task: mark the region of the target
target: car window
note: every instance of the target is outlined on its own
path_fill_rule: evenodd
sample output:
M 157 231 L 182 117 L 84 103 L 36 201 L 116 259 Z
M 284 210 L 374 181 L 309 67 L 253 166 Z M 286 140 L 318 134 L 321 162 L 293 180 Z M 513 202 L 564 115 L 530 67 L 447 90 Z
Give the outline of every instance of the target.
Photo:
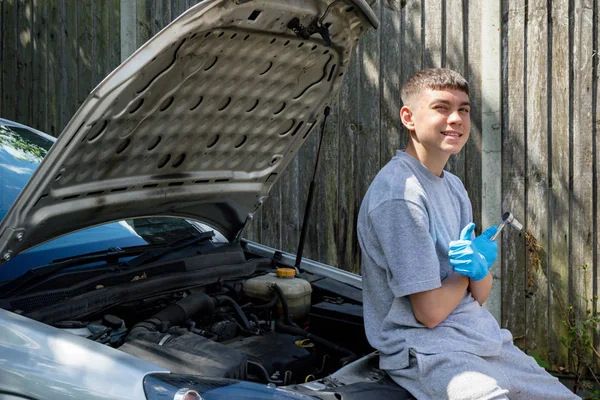
M 0 220 L 2 220 L 10 207 L 31 176 L 51 147 L 53 142 L 31 131 L 17 127 L 0 125 Z
M 125 220 L 126 223 L 131 227 L 133 231 L 147 242 L 153 244 L 169 243 L 196 234 L 199 230 L 186 220 L 177 218 L 161 217 L 149 217 L 145 218 L 140 218 Z

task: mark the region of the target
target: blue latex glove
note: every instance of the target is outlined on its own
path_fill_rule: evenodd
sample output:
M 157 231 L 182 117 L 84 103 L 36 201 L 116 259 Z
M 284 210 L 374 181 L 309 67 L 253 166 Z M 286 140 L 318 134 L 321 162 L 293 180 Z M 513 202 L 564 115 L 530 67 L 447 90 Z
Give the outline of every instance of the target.
M 473 240 L 471 240 L 475 226 L 475 223 L 469 223 L 461 232 L 459 240 L 450 242 L 449 251 L 449 260 L 455 271 L 468 277 L 475 281 L 481 280 L 486 277 L 489 269 L 493 264 L 497 256 L 497 252 L 498 246 L 496 241 L 489 240 L 497 231 L 498 227 L 494 226 L 489 228 L 479 236 Z

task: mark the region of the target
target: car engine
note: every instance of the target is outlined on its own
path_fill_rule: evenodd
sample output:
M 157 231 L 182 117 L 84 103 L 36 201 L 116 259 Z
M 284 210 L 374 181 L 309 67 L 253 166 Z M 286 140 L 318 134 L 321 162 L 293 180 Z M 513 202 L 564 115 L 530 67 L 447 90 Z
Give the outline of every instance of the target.
M 102 314 L 91 315 L 89 321 L 63 321 L 53 324 L 74 334 L 120 349 L 124 352 L 146 360 L 179 374 L 198 374 L 210 377 L 227 378 L 283 385 L 306 382 L 326 375 L 358 357 L 354 352 L 324 337 L 331 323 L 343 321 L 320 313 L 322 306 L 312 307 L 311 297 L 338 308 L 344 300 L 322 294 L 330 292 L 313 291 L 311 283 L 299 277 L 279 277 L 276 269 L 248 279 L 214 284 L 119 305 Z M 310 332 L 311 318 L 315 323 L 315 331 L 320 331 L 320 337 Z M 262 294 L 257 288 L 264 287 Z M 362 323 L 358 327 L 362 333 Z

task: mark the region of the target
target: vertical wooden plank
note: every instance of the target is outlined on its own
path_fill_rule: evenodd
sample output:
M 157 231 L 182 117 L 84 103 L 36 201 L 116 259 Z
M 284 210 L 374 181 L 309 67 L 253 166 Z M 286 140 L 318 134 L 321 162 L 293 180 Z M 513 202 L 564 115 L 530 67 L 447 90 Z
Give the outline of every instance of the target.
M 338 214 L 339 228 L 337 241 L 338 259 L 338 267 L 347 270 L 353 270 L 355 262 L 356 250 L 353 246 L 353 239 L 355 228 L 353 217 L 356 213 L 355 206 L 355 200 L 358 196 L 355 185 L 354 174 L 356 161 L 354 147 L 359 134 L 358 130 L 360 125 L 358 108 L 359 88 L 362 83 L 360 79 L 360 51 L 357 47 L 352 56 L 350 63 L 346 72 L 344 82 L 340 90 L 340 113 L 339 122 L 340 126 L 339 167 L 340 176 L 338 194 Z
M 464 76 L 466 71 L 465 65 L 464 42 L 466 36 L 464 31 L 465 23 L 465 18 L 469 19 L 469 15 L 464 15 L 463 0 L 445 0 L 446 5 L 445 12 L 447 16 L 445 28 L 446 52 L 445 67 L 453 70 Z M 479 15 L 471 15 L 470 17 L 479 18 Z
M 103 46 L 101 33 L 102 31 L 102 24 L 105 16 L 103 12 L 108 11 L 104 0 L 93 0 L 92 6 L 91 49 L 91 61 L 92 67 L 91 72 L 92 76 L 92 80 L 94 87 L 98 84 L 98 77 L 102 68 L 102 64 L 99 58 L 100 47 Z
M 381 117 L 380 129 L 381 133 L 380 167 L 386 164 L 395 154 L 400 147 L 401 122 L 399 116 L 399 111 L 401 107 L 400 91 L 401 53 L 400 49 L 401 37 L 401 10 L 391 10 L 384 7 L 382 11 L 381 25 L 380 28 L 382 37 L 387 39 L 381 41 L 381 50 L 380 54 L 381 60 L 381 85 L 380 89 Z
M 422 40 L 422 8 L 420 0 L 410 0 L 401 12 L 401 70 L 400 89 L 404 85 L 409 78 L 422 68 L 422 55 L 423 51 Z M 399 140 L 399 149 L 405 149 L 408 143 L 409 132 L 402 124 Z
M 525 81 L 524 71 L 525 11 L 525 0 L 512 0 L 503 2 L 505 12 L 507 12 L 507 27 L 503 30 L 507 33 L 506 62 L 507 72 L 504 76 L 504 107 L 503 170 L 503 210 L 512 212 L 517 219 L 525 217 L 525 205 L 524 200 L 525 188 L 524 184 L 525 162 L 524 145 L 525 132 L 524 122 L 525 118 L 524 111 Z M 516 338 L 524 337 L 526 324 L 525 313 L 516 311 L 526 309 L 524 293 L 526 283 L 525 264 L 525 252 L 523 236 L 512 233 L 503 235 L 502 247 L 503 251 L 502 264 L 502 326 L 510 329 Z M 515 340 L 515 344 L 522 347 L 524 340 Z
M 151 36 L 154 36 L 160 29 L 160 19 L 159 17 L 162 12 L 162 1 L 153 1 L 150 7 L 150 28 Z
M 48 64 L 48 32 L 49 28 L 47 23 L 48 13 L 48 2 L 39 0 L 33 0 L 33 49 L 34 51 L 32 60 L 33 66 L 33 88 L 35 95 L 32 96 L 32 111 L 33 113 L 32 126 L 44 132 L 48 132 L 48 72 L 47 68 Z
M 258 242 L 260 241 L 260 234 L 259 230 L 260 226 L 260 209 L 256 214 L 254 219 L 250 222 L 244 234 L 244 238 L 251 241 Z
M 549 277 L 552 288 L 549 304 L 549 350 L 548 359 L 552 370 L 562 370 L 568 367 L 568 351 L 560 341 L 560 337 L 567 337 L 569 331 L 564 323 L 564 315 L 561 307 L 569 307 L 569 223 L 569 170 L 570 162 L 569 139 L 570 111 L 569 102 L 570 70 L 571 66 L 569 60 L 570 49 L 564 44 L 569 42 L 569 7 L 567 2 L 552 2 L 551 13 L 552 17 L 551 42 L 551 78 L 552 82 L 551 91 L 551 111 L 550 136 L 552 152 L 551 157 L 551 199 L 550 203 L 551 227 Z
M 530 253 L 527 262 L 527 291 L 529 296 L 526 306 L 526 331 L 528 351 L 537 353 L 544 359 L 548 359 L 548 262 L 547 258 L 548 238 L 548 88 L 547 72 L 548 60 L 548 13 L 546 0 L 530 0 L 527 12 L 527 89 L 527 123 L 528 129 L 526 135 L 527 160 L 526 169 L 527 182 L 526 189 L 527 208 L 525 224 L 540 245 L 539 262 Z
M 356 223 L 361 201 L 368 187 L 379 168 L 380 133 L 379 128 L 380 108 L 379 104 L 380 64 L 379 50 L 380 32 L 372 30 L 364 35 L 354 55 L 347 71 L 340 98 L 340 163 L 339 214 L 338 259 L 340 268 L 356 272 L 360 271 L 359 247 L 356 235 Z M 379 5 L 373 8 L 377 14 L 381 15 L 381 9 Z
M 154 35 L 166 26 L 172 19 L 171 4 L 171 0 L 158 0 L 154 2 L 153 10 L 152 25 L 152 34 Z
M 463 30 L 464 26 L 463 21 L 465 17 L 463 13 L 462 0 L 445 0 L 446 6 L 444 13 L 450 17 L 446 21 L 445 30 L 445 34 L 438 40 L 442 41 L 445 35 L 445 45 L 446 53 L 445 66 L 459 73 L 464 76 L 466 71 L 464 63 L 464 50 L 463 39 L 464 35 Z M 464 150 L 457 154 L 451 156 L 446 166 L 446 170 L 456 175 L 464 182 L 465 180 L 465 163 L 466 155 Z
M 593 116 L 593 138 L 595 163 L 593 173 L 593 211 L 594 215 L 593 238 L 593 258 L 594 262 L 592 275 L 593 279 L 593 298 L 595 301 L 592 308 L 595 313 L 600 312 L 600 302 L 597 300 L 600 295 L 600 239 L 598 233 L 598 229 L 600 229 L 600 210 L 598 206 L 600 197 L 599 187 L 600 179 L 599 171 L 600 161 L 600 144 L 598 138 L 598 130 L 600 106 L 598 99 L 600 92 L 600 61 L 598 58 L 598 54 L 600 46 L 600 2 L 595 1 L 594 17 L 594 61 L 593 92 L 593 100 L 595 103 L 592 110 Z M 600 349 L 600 330 L 595 328 L 594 335 L 594 345 L 596 349 Z M 600 358 L 595 357 L 594 368 L 596 373 L 600 372 Z
M 299 240 L 303 222 L 309 189 L 314 170 L 318 141 L 321 134 L 321 120 L 323 113 L 319 111 L 319 119 L 306 140 L 297 154 L 298 161 L 297 196 L 295 199 L 286 198 L 282 195 L 282 204 L 294 204 L 292 201 L 296 202 L 298 210 L 298 230 L 296 236 L 295 243 Z M 316 207 L 315 204 L 315 199 L 313 199 L 313 204 L 310 212 L 308 228 L 303 249 L 303 257 L 312 259 L 316 259 L 317 242 L 318 238 L 317 229 L 317 225 L 320 225 L 320 221 L 316 221 L 315 216 Z M 316 195 L 321 189 L 320 183 L 316 183 L 314 190 Z
M 273 247 L 276 249 L 281 249 L 281 213 L 282 209 L 281 198 L 281 180 L 279 180 L 270 191 L 268 200 L 266 200 L 261 213 L 261 231 L 260 243 Z
M 111 17 L 111 5 L 110 0 L 95 0 L 93 16 L 94 20 L 93 29 L 93 46 L 92 55 L 93 71 L 92 79 L 94 88 L 111 72 L 110 65 L 111 60 L 110 45 L 110 34 L 112 21 Z
M 121 27 L 120 23 L 121 17 L 120 0 L 107 0 L 109 3 L 112 2 L 110 23 L 109 38 L 110 63 L 109 68 L 111 71 L 121 64 Z
M 77 61 L 77 76 L 78 82 L 77 86 L 78 90 L 77 95 L 77 108 L 83 103 L 94 86 L 93 73 L 93 53 L 93 18 L 92 14 L 93 8 L 93 0 L 81 0 L 77 2 L 77 52 L 78 56 Z
M 137 0 L 136 30 L 136 49 L 140 47 L 152 37 L 151 18 L 152 0 Z
M 498 224 L 499 217 L 502 213 L 502 88 L 502 8 L 500 2 L 493 2 L 480 9 L 479 33 L 481 32 L 479 54 L 476 60 L 480 61 L 477 68 L 480 75 L 480 98 L 477 112 L 480 116 L 481 149 L 471 155 L 476 157 L 477 163 L 478 184 L 472 188 L 478 190 L 479 198 L 473 196 L 476 200 L 480 200 L 481 220 L 480 226 L 484 229 L 492 225 Z M 488 299 L 484 305 L 500 323 L 502 301 L 501 297 L 502 279 L 501 259 L 492 266 L 491 271 L 495 282 L 490 292 Z M 470 172 L 474 168 L 470 166 L 466 171 Z
M 3 68 L 1 72 L 3 84 L 3 95 L 1 107 L 2 117 L 15 120 L 17 115 L 16 108 L 17 80 L 17 50 L 18 46 L 17 15 L 17 0 L 5 0 L 2 5 L 3 7 L 3 25 L 2 29 L 3 39 Z
M 305 201 L 305 197 L 307 193 L 299 190 L 299 179 L 309 179 L 305 176 L 299 176 L 299 159 L 301 152 L 298 152 L 285 169 L 280 180 L 282 195 L 281 222 L 281 249 L 291 253 L 296 253 L 299 238 L 300 226 L 302 222 L 302 214 L 300 214 L 301 203 Z M 317 193 L 319 192 L 319 188 L 317 188 Z
M 401 14 L 402 20 L 402 24 L 401 28 L 402 34 L 401 38 L 402 68 L 402 84 L 410 77 L 423 68 L 423 33 L 424 31 L 422 23 L 423 17 L 423 10 L 421 0 L 409 0 L 407 4 L 402 10 Z
M 362 81 L 363 77 L 362 54 L 365 48 L 365 37 L 363 37 L 359 45 L 355 50 L 347 70 L 340 97 L 340 164 L 339 208 L 338 257 L 338 267 L 357 273 L 360 269 L 358 257 L 359 252 L 356 243 L 356 217 L 358 212 L 357 201 L 361 194 L 357 186 L 357 174 L 359 162 L 356 147 L 361 135 L 361 131 L 364 129 L 361 109 L 361 86 L 367 83 Z
M 173 20 L 183 13 L 188 7 L 188 1 L 186 0 L 171 0 L 172 2 L 171 9 L 172 7 L 172 12 L 171 16 Z
M 48 33 L 49 37 L 48 44 L 48 62 L 47 66 L 48 72 L 48 93 L 46 98 L 48 111 L 48 128 L 47 133 L 53 136 L 58 136 L 62 127 L 61 102 L 60 98 L 65 97 L 60 95 L 61 86 L 60 82 L 61 76 L 60 72 L 62 63 L 62 56 L 61 52 L 63 36 L 61 30 L 62 25 L 61 0 L 48 0 Z
M 381 65 L 380 48 L 382 39 L 380 30 L 371 29 L 362 38 L 359 45 L 361 49 L 359 109 L 359 116 L 361 126 L 355 145 L 356 163 L 357 169 L 355 170 L 356 190 L 355 206 L 353 218 L 354 228 L 352 232 L 353 252 L 355 259 L 352 271 L 358 273 L 360 269 L 360 254 L 356 231 L 356 223 L 362 200 L 370 184 L 380 168 L 381 133 L 380 128 L 381 109 L 380 102 Z M 381 1 L 371 7 L 381 21 Z
M 65 16 L 64 31 L 64 45 L 62 49 L 64 63 L 61 72 L 61 79 L 63 83 L 63 91 L 59 94 L 66 99 L 65 105 L 62 110 L 63 120 L 63 124 L 60 129 L 62 131 L 77 110 L 79 103 L 77 94 L 78 92 L 78 76 L 77 72 L 78 56 L 77 20 L 77 16 L 78 10 L 75 4 L 66 1 L 63 10 Z
M 120 42 L 120 49 L 121 61 L 125 61 L 136 50 L 139 45 L 136 40 L 137 36 L 137 28 L 138 24 L 137 19 L 137 12 L 138 0 L 119 0 L 119 18 L 120 34 L 119 38 Z
M 469 140 L 463 150 L 466 165 L 464 183 L 472 204 L 473 220 L 482 231 L 489 226 L 483 226 L 482 205 L 482 107 L 482 73 L 480 60 L 484 55 L 482 49 L 482 42 L 479 34 L 482 30 L 481 9 L 482 5 L 480 1 L 474 0 L 463 0 L 464 11 L 467 21 L 462 20 L 465 27 L 464 32 L 463 46 L 467 49 L 463 52 L 465 67 L 465 77 L 468 81 L 470 86 L 471 112 L 471 131 Z M 493 285 L 501 285 L 500 280 Z
M 424 10 L 424 18 L 425 22 L 424 27 L 424 39 L 423 60 L 424 68 L 438 67 L 442 67 L 442 44 L 445 39 L 445 33 L 442 24 L 442 13 L 446 11 L 442 7 L 445 0 L 423 0 Z
M 317 260 L 333 266 L 339 266 L 338 255 L 336 244 L 339 230 L 338 219 L 338 206 L 339 164 L 339 124 L 340 108 L 338 95 L 330 107 L 331 111 L 327 120 L 321 152 L 320 170 L 318 176 L 317 191 L 315 201 L 316 205 L 315 222 L 319 224 L 318 231 L 318 243 Z
M 17 107 L 16 118 L 18 122 L 30 125 L 32 124 L 32 76 L 32 39 L 32 4 L 31 0 L 19 0 L 17 4 L 17 31 L 18 35 L 17 42 L 17 90 L 16 95 L 17 99 L 16 103 Z
M 570 302 L 580 316 L 586 313 L 586 305 L 580 296 L 591 297 L 593 288 L 592 277 L 593 255 L 593 183 L 593 122 L 590 107 L 592 103 L 592 70 L 594 56 L 593 41 L 593 0 L 575 0 L 573 12 L 572 72 L 572 84 L 573 96 L 571 101 L 572 107 L 572 185 L 570 237 L 572 254 L 571 271 L 571 285 Z M 588 266 L 587 278 L 583 269 L 584 264 Z

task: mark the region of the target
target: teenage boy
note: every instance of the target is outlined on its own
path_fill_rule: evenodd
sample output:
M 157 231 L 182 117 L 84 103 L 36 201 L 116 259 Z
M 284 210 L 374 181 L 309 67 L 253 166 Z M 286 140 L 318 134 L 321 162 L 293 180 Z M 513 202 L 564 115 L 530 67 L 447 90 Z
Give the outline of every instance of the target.
M 493 227 L 473 239 L 472 207 L 467 193 L 460 179 L 443 169 L 451 155 L 459 153 L 470 136 L 470 108 L 468 83 L 459 73 L 446 69 L 437 68 L 420 71 L 408 80 L 401 92 L 403 106 L 400 111 L 401 121 L 410 133 L 407 149 L 401 151 L 379 172 L 365 195 L 358 217 L 358 238 L 361 245 L 365 328 L 369 343 L 380 352 L 380 367 L 418 399 L 579 399 L 515 345 L 511 333 L 500 328 L 493 316 L 480 305 L 486 301 L 492 285 L 492 275 L 487 271 L 497 257 L 497 242 L 489 240 L 498 229 Z

